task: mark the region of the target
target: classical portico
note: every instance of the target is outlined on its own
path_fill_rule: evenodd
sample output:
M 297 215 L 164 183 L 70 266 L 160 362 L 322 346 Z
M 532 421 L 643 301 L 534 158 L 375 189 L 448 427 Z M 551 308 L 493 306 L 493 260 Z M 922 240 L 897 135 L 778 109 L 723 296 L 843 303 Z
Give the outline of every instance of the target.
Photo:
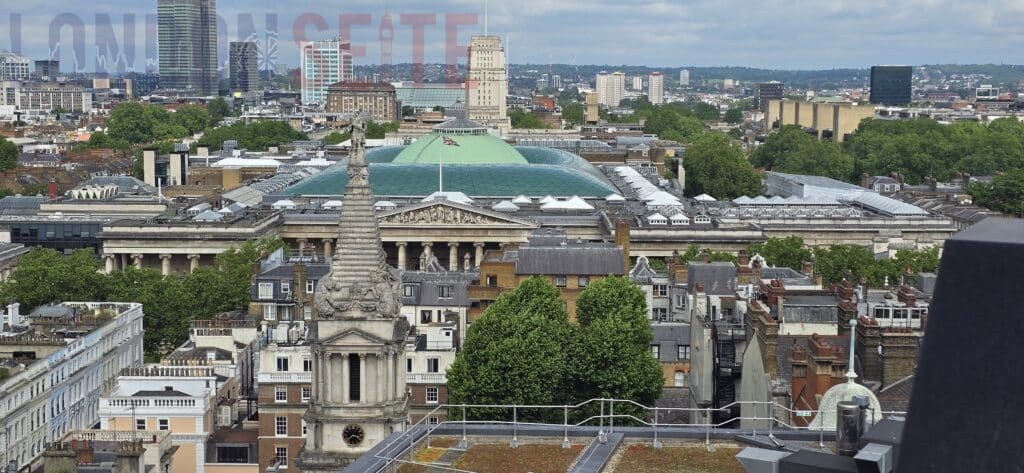
M 300 471 L 322 473 L 339 471 L 393 432 L 404 430 L 408 419 L 408 398 L 404 376 L 405 344 L 410 328 L 407 319 L 400 314 L 401 275 L 399 271 L 387 265 L 369 186 L 362 125 L 356 120 L 353 124 L 352 141 L 353 147 L 348 170 L 345 207 L 334 234 L 337 244 L 331 259 L 331 271 L 318 283 L 315 298 L 316 309 L 311 333 L 313 360 L 313 386 L 310 406 L 304 418 L 309 428 L 304 446 L 294 462 Z M 307 236 L 300 243 L 304 250 L 311 237 Z

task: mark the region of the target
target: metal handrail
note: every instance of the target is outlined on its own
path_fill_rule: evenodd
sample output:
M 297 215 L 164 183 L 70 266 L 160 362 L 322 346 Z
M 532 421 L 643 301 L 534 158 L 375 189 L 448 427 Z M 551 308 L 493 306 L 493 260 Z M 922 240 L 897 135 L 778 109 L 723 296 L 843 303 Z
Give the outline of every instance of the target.
M 570 427 L 580 427 L 597 423 L 599 440 L 603 442 L 606 437 L 605 427 L 610 434 L 614 429 L 614 419 L 631 421 L 640 426 L 651 428 L 654 434 L 653 446 L 660 448 L 659 428 L 703 428 L 705 432 L 705 444 L 709 446 L 712 432 L 736 421 L 767 421 L 769 435 L 775 428 L 791 431 L 812 431 L 809 420 L 805 426 L 795 425 L 792 418 L 805 418 L 812 419 L 824 414 L 835 414 L 836 410 L 802 410 L 767 401 L 736 401 L 721 407 L 695 408 L 651 407 L 626 399 L 595 398 L 571 405 L 460 404 L 439 404 L 407 429 L 405 433 L 392 439 L 374 457 L 386 461 L 385 468 L 398 464 L 411 464 L 460 473 L 473 473 L 451 467 L 414 461 L 413 455 L 418 444 L 425 441 L 429 447 L 431 433 L 442 425 L 462 426 L 462 435 L 458 448 L 467 448 L 468 443 L 466 427 L 470 425 L 513 425 L 513 431 L 510 446 L 515 449 L 518 445 L 518 431 L 520 426 L 537 426 L 563 429 L 563 447 L 568 448 L 569 444 L 568 431 Z M 735 416 L 720 422 L 710 422 L 715 412 L 729 412 L 733 408 L 745 405 L 762 406 L 770 410 L 768 416 Z M 502 420 L 469 420 L 466 416 L 466 409 L 512 409 L 512 421 Z M 563 423 L 532 422 L 520 420 L 518 414 L 523 409 L 534 410 L 561 411 Z M 704 422 L 670 423 L 659 421 L 666 413 L 701 413 Z M 569 410 L 576 411 L 593 404 L 600 404 L 599 413 L 590 415 L 577 422 L 569 422 Z M 429 424 L 429 419 L 442 409 L 452 412 L 462 412 L 462 421 L 447 419 L 435 425 Z M 641 418 L 629 413 L 614 414 L 615 404 L 622 406 L 633 406 L 649 414 L 648 418 Z M 907 415 L 900 411 L 871 411 L 870 418 L 873 424 L 880 418 Z M 824 448 L 824 429 L 817 429 L 819 433 L 819 445 Z M 410 454 L 409 460 L 402 459 L 406 452 Z M 422 430 L 424 434 L 417 439 L 416 433 Z

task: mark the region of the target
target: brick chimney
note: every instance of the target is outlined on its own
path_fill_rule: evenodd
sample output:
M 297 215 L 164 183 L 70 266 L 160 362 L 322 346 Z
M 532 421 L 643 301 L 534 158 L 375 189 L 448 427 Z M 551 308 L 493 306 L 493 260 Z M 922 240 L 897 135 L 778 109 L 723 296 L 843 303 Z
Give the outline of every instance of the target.
M 615 244 L 622 249 L 624 261 L 624 271 L 628 273 L 631 267 L 630 248 L 630 235 L 631 229 L 629 220 L 622 218 L 616 220 L 615 225 Z
M 43 472 L 46 473 L 67 471 L 65 472 L 73 472 L 77 470 L 77 464 L 75 452 L 70 443 L 58 442 L 47 444 L 43 453 Z M 6 469 L 6 464 L 2 466 Z
M 907 284 L 903 284 L 897 292 L 897 299 L 908 307 L 914 307 L 916 304 L 916 294 L 914 288 Z
M 740 249 L 738 255 L 738 260 L 737 279 L 739 285 L 746 285 L 751 283 L 753 274 L 753 271 L 750 267 L 750 258 L 747 250 Z
M 293 315 L 293 319 L 298 320 L 303 318 L 304 311 L 304 307 L 312 302 L 306 292 L 306 283 L 308 275 L 307 268 L 304 263 L 298 263 L 293 265 L 293 285 L 292 292 L 296 307 L 297 313 Z
M 116 471 L 119 473 L 141 473 L 144 469 L 142 458 L 144 450 L 141 441 L 126 441 L 120 443 L 116 454 L 117 458 L 116 463 Z
M 848 336 L 850 330 L 849 321 L 857 317 L 858 311 L 856 303 L 848 301 L 843 301 L 838 304 L 838 317 L 837 315 L 838 331 L 838 335 Z
M 913 374 L 916 369 L 921 338 L 908 328 L 887 328 L 881 332 L 881 379 L 883 388 L 901 380 Z
M 754 336 L 758 337 L 762 347 L 762 361 L 766 372 L 774 378 L 777 374 L 778 368 L 777 357 L 778 333 L 779 328 L 778 323 L 771 317 L 768 307 L 761 301 L 755 300 L 750 303 L 746 315 L 747 337 L 749 343 Z
M 807 349 L 803 350 L 796 346 L 791 357 L 792 369 L 791 383 L 794 409 L 801 410 L 816 410 L 820 399 L 830 388 L 842 382 L 847 366 L 846 357 L 841 349 L 831 344 L 816 333 L 807 339 Z M 809 419 L 799 418 L 794 420 L 801 426 L 806 426 Z
M 862 379 L 877 381 L 881 379 L 881 359 L 879 353 L 879 347 L 881 343 L 881 330 L 876 320 L 866 316 L 859 317 L 857 328 L 857 337 L 855 351 L 856 358 L 860 361 L 862 372 Z
M 48 191 L 48 196 L 50 200 L 56 199 L 58 191 L 57 181 L 50 180 L 47 187 Z

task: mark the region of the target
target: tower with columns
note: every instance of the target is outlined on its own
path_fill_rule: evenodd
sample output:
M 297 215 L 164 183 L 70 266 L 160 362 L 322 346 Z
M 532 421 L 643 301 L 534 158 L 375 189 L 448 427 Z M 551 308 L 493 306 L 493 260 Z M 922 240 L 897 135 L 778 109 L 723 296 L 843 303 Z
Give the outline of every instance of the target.
M 295 462 L 301 472 L 336 472 L 363 454 L 393 432 L 405 430 L 408 420 L 408 398 L 404 375 L 405 343 L 410 330 L 409 322 L 400 314 L 401 274 L 386 264 L 377 221 L 375 216 L 365 157 L 365 133 L 360 119 L 354 119 L 352 127 L 352 149 L 348 170 L 349 179 L 330 271 L 320 282 L 315 295 L 316 313 L 310 332 L 313 359 L 312 394 L 309 408 L 304 417 L 307 427 L 306 443 Z

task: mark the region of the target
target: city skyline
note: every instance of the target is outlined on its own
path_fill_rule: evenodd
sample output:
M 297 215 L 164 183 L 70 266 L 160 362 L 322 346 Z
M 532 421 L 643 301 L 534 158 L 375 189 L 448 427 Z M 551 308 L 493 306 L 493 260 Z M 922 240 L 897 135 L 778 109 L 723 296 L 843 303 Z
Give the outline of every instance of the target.
M 506 41 L 509 63 L 645 64 L 654 67 L 737 65 L 792 70 L 807 70 L 891 64 L 1012 63 L 1024 40 L 1024 28 L 1008 20 L 1024 8 L 1007 1 L 999 5 L 966 5 L 943 1 L 921 2 L 906 0 L 886 10 L 892 14 L 861 12 L 851 4 L 838 3 L 819 9 L 804 8 L 801 4 L 733 6 L 696 0 L 683 5 L 641 0 L 583 5 L 551 4 L 530 0 L 520 7 L 494 2 L 489 7 L 489 30 Z M 33 8 L 34 0 L 0 11 L 0 17 L 9 26 L 7 35 L 0 35 L 0 49 L 17 49 L 33 59 L 49 58 L 52 45 L 65 44 L 60 53 L 61 65 L 85 62 L 78 70 L 92 73 L 99 64 L 126 64 L 139 72 L 156 52 L 147 42 L 147 15 L 156 15 L 156 2 L 138 3 L 116 0 L 84 7 L 68 2 L 49 2 L 45 8 Z M 219 64 L 227 62 L 227 42 L 254 39 L 263 47 L 276 40 L 277 60 L 294 68 L 298 63 L 298 39 L 321 39 L 340 33 L 340 14 L 351 24 L 356 65 L 380 63 L 379 27 L 386 9 L 380 1 L 349 1 L 343 10 L 300 1 L 286 11 L 261 0 L 253 3 L 219 2 Z M 454 52 L 463 63 L 470 36 L 483 32 L 482 0 L 454 0 L 441 6 L 419 0 L 390 3 L 387 10 L 394 22 L 394 63 L 415 62 L 412 22 L 423 22 L 424 61 L 443 64 Z M 800 24 L 783 36 L 771 33 L 773 21 Z M 457 23 L 457 41 L 446 38 L 447 14 Z M 72 37 L 73 25 L 80 21 L 84 32 L 80 47 Z M 132 45 L 125 40 L 124 14 L 130 16 Z M 935 24 L 955 25 L 955 36 Z M 62 30 L 62 38 L 50 38 L 53 30 Z M 276 38 L 268 38 L 267 30 L 277 30 Z M 102 58 L 96 59 L 96 49 L 106 50 Z

